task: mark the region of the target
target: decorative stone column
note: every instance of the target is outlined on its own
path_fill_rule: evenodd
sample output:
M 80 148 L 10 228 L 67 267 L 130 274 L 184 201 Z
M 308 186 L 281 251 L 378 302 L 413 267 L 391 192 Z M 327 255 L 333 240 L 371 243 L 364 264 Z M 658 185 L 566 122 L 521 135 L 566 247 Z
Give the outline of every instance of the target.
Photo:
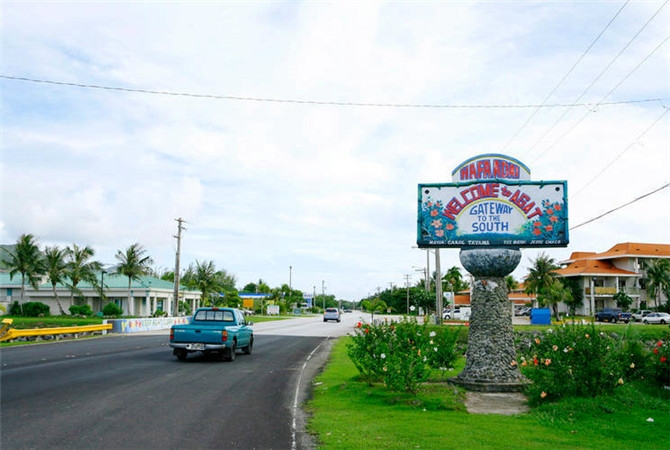
M 483 392 L 512 392 L 521 391 L 524 385 L 524 380 L 516 363 L 516 353 L 513 334 L 512 311 L 508 298 L 508 290 L 504 278 L 515 270 L 521 258 L 521 250 L 511 248 L 463 248 L 460 252 L 460 260 L 464 268 L 475 277 L 471 295 L 471 313 L 469 330 L 468 347 L 466 355 L 466 367 L 453 381 L 469 390 Z

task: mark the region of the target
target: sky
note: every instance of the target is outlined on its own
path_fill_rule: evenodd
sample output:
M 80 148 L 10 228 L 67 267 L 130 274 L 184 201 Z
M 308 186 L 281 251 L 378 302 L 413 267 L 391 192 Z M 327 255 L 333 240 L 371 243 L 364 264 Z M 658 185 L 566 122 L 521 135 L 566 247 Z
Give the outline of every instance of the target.
M 41 246 L 90 245 L 99 261 L 113 266 L 116 252 L 140 242 L 158 270 L 174 269 L 178 217 L 185 220 L 181 244 L 181 268 L 207 260 L 236 277 L 238 288 L 257 281 L 355 301 L 387 288 L 420 282 L 429 254 L 431 271 L 435 269 L 434 253 L 417 248 L 417 185 L 423 183 L 450 183 L 452 170 L 472 156 L 497 152 L 518 159 L 531 170 L 531 180 L 566 180 L 568 188 L 570 243 L 566 248 L 522 248 L 522 260 L 513 274 L 520 281 L 541 252 L 561 262 L 577 251 L 603 252 L 620 242 L 670 243 L 670 6 L 667 1 L 441 2 L 248 2 L 4 1 L 0 5 L 0 133 L 0 244 L 12 244 L 24 233 L 34 234 Z M 442 270 L 461 266 L 458 248 L 440 249 Z

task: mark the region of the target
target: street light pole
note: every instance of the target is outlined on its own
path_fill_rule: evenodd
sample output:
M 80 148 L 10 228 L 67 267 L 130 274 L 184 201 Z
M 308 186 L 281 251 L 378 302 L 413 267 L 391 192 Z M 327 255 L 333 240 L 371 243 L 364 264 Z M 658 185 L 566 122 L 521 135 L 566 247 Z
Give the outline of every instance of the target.
M 100 302 L 100 312 L 104 311 L 103 310 L 104 302 L 104 274 L 107 272 L 103 269 L 101 269 L 101 283 Z
M 322 293 L 323 309 L 325 312 L 325 282 L 326 281 L 322 280 Z
M 411 277 L 411 275 L 407 274 L 405 275 L 406 283 L 406 314 L 409 315 L 409 280 Z
M 441 324 L 442 322 L 443 307 L 442 303 L 443 299 L 441 274 L 440 255 L 439 248 L 436 248 L 435 251 L 436 273 L 436 315 L 435 324 Z

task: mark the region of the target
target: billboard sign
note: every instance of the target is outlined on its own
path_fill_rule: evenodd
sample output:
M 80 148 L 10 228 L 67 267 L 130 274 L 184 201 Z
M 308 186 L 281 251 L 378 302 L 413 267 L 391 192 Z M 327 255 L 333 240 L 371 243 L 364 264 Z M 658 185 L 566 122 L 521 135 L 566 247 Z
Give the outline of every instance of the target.
M 419 247 L 560 247 L 568 245 L 567 181 L 530 181 L 530 171 L 520 162 L 504 155 L 486 154 L 466 161 L 453 171 L 454 183 L 418 184 L 418 204 L 417 243 Z

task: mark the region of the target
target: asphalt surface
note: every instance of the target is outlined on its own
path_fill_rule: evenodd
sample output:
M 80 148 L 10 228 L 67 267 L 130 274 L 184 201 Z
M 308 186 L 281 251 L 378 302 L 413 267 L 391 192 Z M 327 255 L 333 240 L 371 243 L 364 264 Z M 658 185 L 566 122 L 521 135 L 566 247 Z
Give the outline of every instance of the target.
M 305 449 L 315 447 L 310 436 L 304 432 L 305 417 L 299 406 L 305 401 L 313 377 L 323 367 L 333 338 L 349 332 L 358 318 L 346 314 L 342 323 L 323 323 L 320 317 L 256 324 L 254 349 L 251 355 L 238 354 L 234 362 L 225 362 L 196 353 L 183 362 L 176 360 L 167 344 L 167 331 L 5 348 L 0 353 L 0 448 L 5 449 L 207 449 Z

